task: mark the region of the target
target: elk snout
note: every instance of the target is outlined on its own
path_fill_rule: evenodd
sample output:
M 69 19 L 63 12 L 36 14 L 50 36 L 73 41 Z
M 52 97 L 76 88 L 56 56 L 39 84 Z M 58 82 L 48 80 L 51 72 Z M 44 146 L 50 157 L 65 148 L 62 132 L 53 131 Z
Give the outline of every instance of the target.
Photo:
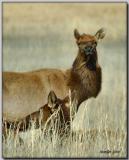
M 84 49 L 85 54 L 88 55 L 92 55 L 94 53 L 95 49 L 94 47 L 90 46 L 86 46 Z

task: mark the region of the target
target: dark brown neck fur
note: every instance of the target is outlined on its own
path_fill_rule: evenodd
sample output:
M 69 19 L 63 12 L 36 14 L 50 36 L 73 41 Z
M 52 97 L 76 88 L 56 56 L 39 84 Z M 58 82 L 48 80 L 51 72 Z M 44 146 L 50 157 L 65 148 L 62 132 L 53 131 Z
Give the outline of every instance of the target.
M 88 57 L 85 57 L 85 54 L 79 51 L 78 55 L 73 64 L 73 66 L 70 72 L 70 76 L 68 82 L 68 84 L 72 92 L 73 97 L 77 97 L 76 98 L 78 102 L 78 106 L 85 100 L 91 97 L 96 97 L 100 91 L 101 89 L 101 69 L 99 65 L 98 64 L 97 51 L 92 55 L 91 56 L 89 60 Z

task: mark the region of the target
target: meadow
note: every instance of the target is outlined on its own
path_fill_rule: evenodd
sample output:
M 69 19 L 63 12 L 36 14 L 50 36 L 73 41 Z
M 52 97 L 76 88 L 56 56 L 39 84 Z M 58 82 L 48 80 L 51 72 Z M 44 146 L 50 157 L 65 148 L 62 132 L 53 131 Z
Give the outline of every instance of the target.
M 10 135 L 7 140 L 7 142 L 3 141 L 3 157 L 126 157 L 127 151 L 127 130 L 126 126 L 127 114 L 127 85 L 126 78 L 127 69 L 126 36 L 126 3 L 59 3 L 61 4 L 55 3 L 24 3 L 3 3 L 3 71 L 12 71 L 21 72 L 34 70 L 42 68 L 56 68 L 65 69 L 70 68 L 77 54 L 77 48 L 73 33 L 74 28 L 76 28 L 82 33 L 95 34 L 97 30 L 103 27 L 106 29 L 106 38 L 99 42 L 97 47 L 99 62 L 102 68 L 102 90 L 96 99 L 92 98 L 83 103 L 80 107 L 72 124 L 73 131 L 77 133 L 73 139 L 72 136 L 63 139 L 62 144 L 60 144 L 60 140 L 54 132 L 53 135 L 52 142 L 48 135 L 48 139 L 44 138 L 40 129 L 36 130 L 32 129 L 25 133 L 18 133 L 24 139 L 24 144 L 20 145 L 18 141 L 14 142 L 10 130 Z

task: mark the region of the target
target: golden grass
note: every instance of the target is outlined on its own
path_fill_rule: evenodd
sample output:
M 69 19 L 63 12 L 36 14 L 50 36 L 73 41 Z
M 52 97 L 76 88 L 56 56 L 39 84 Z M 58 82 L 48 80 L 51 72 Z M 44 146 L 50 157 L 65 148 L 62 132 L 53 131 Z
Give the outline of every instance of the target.
M 53 131 L 50 135 L 50 130 L 48 129 L 44 136 L 43 131 L 42 133 L 41 129 L 35 130 L 33 127 L 31 130 L 24 133 L 19 133 L 15 139 L 16 140 L 14 140 L 12 131 L 10 129 L 9 136 L 6 141 L 4 139 L 3 142 L 3 157 L 6 158 L 13 157 L 17 158 L 20 157 L 24 158 L 27 157 L 31 158 L 48 157 L 80 157 L 125 157 L 126 153 L 125 149 L 126 141 L 126 134 L 125 132 L 118 129 L 116 130 L 112 130 L 107 128 L 105 129 L 99 129 L 95 128 L 86 130 L 71 131 L 69 136 L 64 136 L 60 138 L 57 133 L 55 126 L 53 127 Z M 19 135 L 21 139 L 22 137 L 22 141 L 19 141 Z

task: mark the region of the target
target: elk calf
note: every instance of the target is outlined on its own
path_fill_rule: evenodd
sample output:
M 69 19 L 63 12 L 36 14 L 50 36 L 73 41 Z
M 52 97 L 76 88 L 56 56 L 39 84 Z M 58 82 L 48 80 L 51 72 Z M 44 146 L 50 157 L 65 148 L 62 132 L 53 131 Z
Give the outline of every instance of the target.
M 48 96 L 48 107 L 52 108 L 51 109 L 51 112 L 55 114 L 51 115 L 54 117 L 52 118 L 53 124 L 54 126 L 52 126 L 52 128 L 55 127 L 55 128 L 60 136 L 65 135 L 63 134 L 68 134 L 70 130 L 70 113 L 69 102 L 69 98 L 68 96 L 63 99 L 56 98 L 58 97 L 56 95 L 53 91 L 49 93 L 51 93 L 51 96 Z
M 25 131 L 31 127 L 32 125 L 32 123 L 36 125 L 35 126 L 36 129 L 43 126 L 47 123 L 48 127 L 50 125 L 51 121 L 56 122 L 56 127 L 58 130 L 58 131 L 60 134 L 64 132 L 66 125 L 69 127 L 70 127 L 70 120 L 69 109 L 67 106 L 67 105 L 69 101 L 69 97 L 67 97 L 62 100 L 58 98 L 54 92 L 55 91 L 50 91 L 49 95 L 48 96 L 48 100 L 47 104 L 41 107 L 38 111 L 34 112 L 31 114 L 27 116 L 23 119 L 19 121 L 11 122 L 4 120 L 3 121 L 3 133 L 5 137 L 7 137 L 8 131 L 8 129 L 12 129 L 14 130 L 14 134 L 17 135 L 18 132 L 21 131 Z M 56 113 L 57 111 L 57 115 Z

